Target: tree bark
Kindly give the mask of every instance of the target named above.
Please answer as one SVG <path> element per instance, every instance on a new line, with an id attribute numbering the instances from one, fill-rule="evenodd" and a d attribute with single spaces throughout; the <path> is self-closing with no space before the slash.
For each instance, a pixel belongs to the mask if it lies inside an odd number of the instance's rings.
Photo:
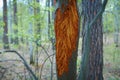
<path id="1" fill-rule="evenodd" d="M 102 26 L 103 28 L 102 21 L 102 14 L 104 11 L 107 1 L 108 0 L 104 0 L 103 6 L 102 4 L 102 0 L 96 0 L 98 1 L 91 0 L 93 1 L 89 0 L 83 0 L 82 2 L 83 18 L 83 36 L 82 53 L 82 60 L 81 64 L 80 73 L 78 79 L 79 80 L 103 80 L 103 76 L 102 72 L 103 68 L 103 39 Z"/>
<path id="2" fill-rule="evenodd" d="M 3 44 L 4 42 L 3 46 L 4 44 L 4 49 L 9 49 L 9 45 L 8 34 L 8 25 L 7 12 L 7 0 L 3 0 L 3 17 L 4 27 L 3 25 L 4 29 L 3 38 Z"/>
<path id="3" fill-rule="evenodd" d="M 79 33 L 79 16 L 77 11 L 76 0 L 57 0 L 57 6 L 55 21 L 55 29 L 56 45 L 56 60 L 57 72 L 57 76 L 58 80 L 76 80 L 76 63 L 77 57 L 78 43 L 79 37 L 78 39 Z"/>
<path id="4" fill-rule="evenodd" d="M 37 35 L 35 38 L 35 45 L 36 43 L 35 50 L 35 56 L 34 54 L 35 58 L 34 56 L 35 60 L 34 59 L 35 62 L 35 70 L 37 77 L 39 72 L 38 61 L 38 49 L 41 44 L 41 33 L 40 20 L 40 7 L 35 5 L 37 5 L 39 5 L 40 1 L 41 0 L 34 0 L 35 6 L 34 9 L 34 16 L 35 20 L 34 24 L 35 28 L 34 31 L 35 29 L 35 35 Z"/>
<path id="5" fill-rule="evenodd" d="M 8 13 L 9 11 L 8 15 L 9 14 L 8 22 L 9 24 L 8 23 L 9 27 L 9 35 L 10 33 L 9 39 L 9 43 L 12 43 L 13 42 L 12 37 L 11 33 L 12 34 L 13 33 L 12 20 L 12 2 L 13 1 L 9 0 L 9 6 L 8 11 L 9 9 Z"/>
<path id="6" fill-rule="evenodd" d="M 17 44 L 18 44 L 18 25 L 17 12 L 17 0 L 13 0 L 13 5 L 14 17 L 14 22 L 15 28 L 14 32 L 15 36 L 15 39 L 13 39 L 14 43 Z"/>
<path id="7" fill-rule="evenodd" d="M 50 26 L 51 22 L 50 17 L 50 10 L 48 10 L 48 39 L 49 41 L 51 37 L 50 36 Z M 48 5 L 47 5 L 50 9 L 50 0 L 48 1 Z"/>
<path id="8" fill-rule="evenodd" d="M 36 36 L 37 34 L 36 40 L 37 41 L 35 41 L 37 45 L 40 45 L 41 35 L 40 21 L 40 7 L 38 6 L 34 6 L 34 22 L 35 30 L 34 28 L 35 32 Z M 39 0 L 34 0 L 34 5 L 38 5 L 40 2 Z"/>
<path id="9" fill-rule="evenodd" d="M 34 58 L 33 50 L 33 46 L 32 41 L 29 41 L 29 48 L 30 60 L 30 64 L 34 64 L 34 61 L 33 56 Z M 29 22 L 29 34 L 32 35 L 33 33 L 33 26 L 32 22 Z M 33 13 L 33 9 L 30 5 L 29 7 L 29 14 L 32 15 Z M 28 1 L 29 6 L 31 2 L 32 4 L 32 0 L 28 0 Z"/>

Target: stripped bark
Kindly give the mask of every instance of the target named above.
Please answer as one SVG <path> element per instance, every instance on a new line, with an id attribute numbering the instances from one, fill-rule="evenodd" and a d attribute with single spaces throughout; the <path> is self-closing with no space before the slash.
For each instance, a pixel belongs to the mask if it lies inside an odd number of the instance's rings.
<path id="1" fill-rule="evenodd" d="M 58 80 L 75 80 L 76 78 L 76 66 L 77 52 L 78 44 L 79 28 L 79 17 L 76 4 L 76 0 L 59 0 L 57 1 L 58 7 L 56 11 L 55 25 L 55 29 L 56 45 L 56 58 L 57 70 Z"/>

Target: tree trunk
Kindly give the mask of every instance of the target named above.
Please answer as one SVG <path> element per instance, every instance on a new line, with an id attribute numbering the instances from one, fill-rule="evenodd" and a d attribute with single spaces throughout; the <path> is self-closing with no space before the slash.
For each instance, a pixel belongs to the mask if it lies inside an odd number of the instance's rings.
<path id="1" fill-rule="evenodd" d="M 33 46 L 32 41 L 29 41 L 29 48 L 30 60 L 30 64 L 34 64 L 34 63 L 33 54 L 34 56 L 33 51 Z M 29 22 L 29 34 L 32 35 L 33 33 L 33 26 L 32 22 Z M 33 13 L 33 9 L 30 5 L 29 7 L 29 14 L 32 15 Z M 28 1 L 29 6 L 31 2 L 32 4 L 32 0 L 28 0 Z"/>
<path id="2" fill-rule="evenodd" d="M 37 34 L 36 39 L 36 41 L 35 41 L 37 45 L 40 45 L 41 38 L 41 34 L 40 21 L 40 7 L 39 6 L 35 6 L 34 9 L 34 22 L 35 30 L 34 28 L 35 32 L 36 36 Z M 39 5 L 40 1 L 39 0 L 35 0 L 34 3 L 34 5 Z"/>
<path id="3" fill-rule="evenodd" d="M 102 9 L 102 0 L 82 0 L 83 20 L 83 38 L 82 42 L 83 40 L 82 47 L 82 61 L 80 69 L 80 74 L 78 78 L 78 80 L 103 80 L 103 39 L 102 26 L 103 28 L 102 21 L 102 16 L 97 17 L 99 18 L 91 25 L 91 27 L 88 26 L 96 16 Z M 101 14 L 102 15 L 102 11 Z"/>
<path id="4" fill-rule="evenodd" d="M 9 45 L 8 34 L 8 25 L 7 12 L 7 0 L 3 0 L 3 21 L 5 25 L 3 26 L 4 28 L 3 39 L 4 49 L 9 49 Z"/>
<path id="5" fill-rule="evenodd" d="M 35 24 L 34 22 L 35 28 L 35 35 L 38 35 L 34 38 L 36 39 L 35 42 L 36 45 L 35 50 L 35 58 L 34 56 L 35 60 L 34 59 L 35 63 L 35 70 L 37 77 L 39 72 L 38 68 L 39 70 L 38 63 L 38 56 L 39 58 L 38 53 L 38 49 L 41 44 L 41 34 L 40 21 L 40 7 L 35 5 L 39 5 L 40 3 L 40 1 L 39 0 L 35 0 L 34 3 L 35 3 L 34 12 Z M 37 16 L 37 17 L 36 18 L 36 16 Z"/>
<path id="6" fill-rule="evenodd" d="M 51 12 L 52 11 L 48 10 L 48 40 L 51 41 L 52 45 L 52 49 L 54 54 L 54 45 L 53 38 L 51 32 L 52 32 L 51 25 Z M 53 80 L 53 61 L 54 63 L 53 59 L 54 61 L 54 56 L 52 56 L 51 61 L 52 61 L 51 64 L 51 73 L 50 80 Z M 50 0 L 48 0 L 46 3 L 46 5 L 49 9 L 51 7 L 50 3 L 50 1 L 52 5 L 52 1 Z"/>
<path id="7" fill-rule="evenodd" d="M 56 11 L 55 25 L 55 29 L 56 45 L 56 60 L 57 72 L 57 76 L 58 80 L 76 80 L 76 65 L 78 45 L 79 27 L 79 16 L 77 11 L 76 0 L 57 0 L 58 7 Z"/>
<path id="8" fill-rule="evenodd" d="M 18 21 L 17 16 L 17 0 L 13 0 L 13 7 L 14 11 L 13 9 L 14 13 L 14 23 L 15 27 L 14 25 L 15 29 L 14 31 L 15 37 L 15 39 L 13 40 L 15 44 L 18 44 L 18 23 L 17 19 Z"/>
<path id="9" fill-rule="evenodd" d="M 8 21 L 9 25 L 8 23 L 9 27 L 8 25 L 9 29 L 9 34 L 10 34 L 9 38 L 9 42 L 12 43 L 13 42 L 12 39 L 13 28 L 12 25 L 12 4 L 11 0 L 9 0 L 9 12 L 8 10 L 9 14 L 8 12 L 9 16 Z"/>
<path id="10" fill-rule="evenodd" d="M 50 41 L 51 36 L 50 38 L 50 23 L 51 25 L 50 16 L 50 10 L 48 10 L 48 38 Z M 50 9 L 50 0 L 48 1 L 48 5 L 47 5 Z"/>

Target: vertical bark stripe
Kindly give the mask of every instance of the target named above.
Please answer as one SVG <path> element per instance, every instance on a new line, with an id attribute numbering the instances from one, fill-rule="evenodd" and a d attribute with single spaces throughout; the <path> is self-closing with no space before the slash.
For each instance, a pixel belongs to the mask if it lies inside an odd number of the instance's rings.
<path id="1" fill-rule="evenodd" d="M 56 55 L 57 71 L 59 76 L 61 76 L 63 73 L 68 72 L 69 68 L 68 70 L 68 65 L 71 58 L 72 54 L 76 49 L 78 36 L 78 18 L 79 18 L 76 5 L 76 0 L 68 0 L 68 4 L 66 6 L 63 4 L 62 3 L 62 8 L 60 9 L 59 7 L 56 11 L 56 16 L 54 25 L 55 27 L 56 44 Z"/>

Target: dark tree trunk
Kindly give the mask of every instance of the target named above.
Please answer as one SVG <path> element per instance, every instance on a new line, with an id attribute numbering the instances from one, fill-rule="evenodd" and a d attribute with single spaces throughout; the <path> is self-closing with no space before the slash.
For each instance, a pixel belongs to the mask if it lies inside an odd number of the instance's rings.
<path id="1" fill-rule="evenodd" d="M 14 13 L 14 23 L 17 25 L 18 24 L 17 19 L 17 2 L 18 1 L 14 0 L 13 1 Z"/>
<path id="2" fill-rule="evenodd" d="M 102 0 L 82 0 L 83 20 L 83 38 L 82 42 L 83 40 L 82 49 L 82 61 L 80 69 L 81 69 L 80 71 L 80 75 L 78 79 L 79 80 L 103 80 L 103 39 L 102 26 L 103 28 L 102 21 L 102 16 L 100 16 L 97 20 L 92 26 L 93 27 L 88 28 L 91 21 L 95 18 L 97 13 L 102 9 Z M 89 45 L 87 45 L 86 41 L 87 41 Z M 84 56 L 88 55 L 88 57 L 86 57 Z M 87 30 L 88 29 L 90 30 Z M 88 31 L 90 32 L 87 32 Z M 88 59 L 85 59 L 86 58 Z"/>
<path id="3" fill-rule="evenodd" d="M 53 2 L 56 0 L 51 0 L 51 6 L 54 7 L 55 7 L 55 3 Z M 52 19 L 54 19 L 54 10 L 52 13 Z"/>
<path id="4" fill-rule="evenodd" d="M 15 44 L 18 44 L 18 25 L 17 12 L 17 0 L 13 0 L 13 4 L 14 14 L 14 20 L 15 28 L 14 33 L 16 36 L 14 40 L 13 40 Z"/>
<path id="5" fill-rule="evenodd" d="M 51 25 L 50 16 L 50 10 L 48 10 L 48 38 L 50 41 L 50 23 Z M 50 0 L 48 2 L 48 6 L 50 9 Z"/>
<path id="6" fill-rule="evenodd" d="M 4 26 L 3 41 L 4 45 L 4 49 L 9 49 L 9 45 L 8 34 L 7 36 L 8 32 L 8 25 L 7 12 L 7 0 L 3 0 L 3 21 L 5 25 Z"/>
<path id="7" fill-rule="evenodd" d="M 57 0 L 57 6 L 55 22 L 55 27 L 56 43 L 56 56 L 57 76 L 58 80 L 76 80 L 76 64 L 78 47 L 79 25 L 78 27 L 79 23 L 79 18 L 77 10 L 76 0 Z M 70 43 L 66 43 L 68 42 L 70 41 Z M 75 47 L 76 49 L 73 48 Z M 62 28 L 63 27 L 65 28 Z"/>

